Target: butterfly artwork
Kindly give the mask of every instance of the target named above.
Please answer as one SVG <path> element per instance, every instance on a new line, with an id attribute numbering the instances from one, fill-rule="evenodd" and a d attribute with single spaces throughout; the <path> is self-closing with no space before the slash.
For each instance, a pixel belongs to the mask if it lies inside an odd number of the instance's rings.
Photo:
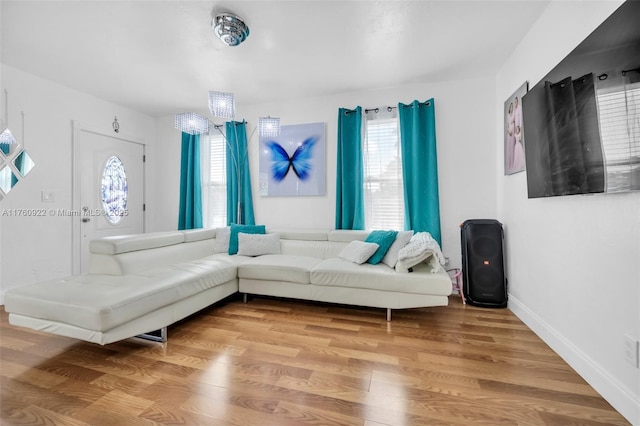
<path id="1" fill-rule="evenodd" d="M 326 179 L 325 158 L 326 154 L 325 137 L 325 123 L 312 123 L 305 124 L 282 126 L 280 136 L 260 138 L 260 194 L 264 196 L 288 196 L 325 195 Z"/>
<path id="2" fill-rule="evenodd" d="M 318 136 L 313 136 L 306 139 L 295 149 L 294 153 L 290 156 L 284 148 L 277 142 L 270 140 L 265 143 L 270 152 L 272 163 L 271 169 L 272 173 L 272 178 L 277 182 L 282 181 L 288 174 L 291 169 L 299 179 L 304 181 L 309 178 L 312 168 L 312 164 L 310 160 L 313 158 L 313 147 L 318 140 Z"/>

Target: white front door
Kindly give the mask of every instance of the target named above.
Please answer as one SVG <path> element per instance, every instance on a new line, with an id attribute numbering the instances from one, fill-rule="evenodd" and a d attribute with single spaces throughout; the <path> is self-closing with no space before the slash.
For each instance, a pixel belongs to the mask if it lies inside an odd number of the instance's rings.
<path id="1" fill-rule="evenodd" d="M 144 144 L 115 135 L 97 132 L 74 126 L 74 178 L 77 186 L 74 190 L 74 211 L 78 214 L 73 219 L 78 241 L 73 244 L 79 246 L 79 253 L 75 253 L 74 273 L 86 273 L 89 269 L 89 244 L 92 239 L 108 236 L 132 234 L 144 232 Z"/>

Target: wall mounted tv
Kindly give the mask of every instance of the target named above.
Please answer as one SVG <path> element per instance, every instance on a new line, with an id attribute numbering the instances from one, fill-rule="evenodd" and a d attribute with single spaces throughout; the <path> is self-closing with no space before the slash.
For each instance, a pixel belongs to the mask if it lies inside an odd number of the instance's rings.
<path id="1" fill-rule="evenodd" d="M 640 1 L 627 0 L 621 6 L 523 97 L 523 122 L 528 198 L 578 194 L 618 192 L 640 190 Z"/>

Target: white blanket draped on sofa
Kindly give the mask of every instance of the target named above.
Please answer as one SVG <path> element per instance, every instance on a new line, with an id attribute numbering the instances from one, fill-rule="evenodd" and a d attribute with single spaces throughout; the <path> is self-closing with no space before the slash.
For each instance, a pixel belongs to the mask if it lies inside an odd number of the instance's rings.
<path id="1" fill-rule="evenodd" d="M 422 262 L 426 263 L 430 266 L 432 274 L 440 271 L 445 264 L 445 259 L 437 242 L 428 232 L 419 232 L 414 234 L 409 243 L 398 252 L 398 260 L 395 267 L 397 272 L 409 272 L 410 268 Z"/>

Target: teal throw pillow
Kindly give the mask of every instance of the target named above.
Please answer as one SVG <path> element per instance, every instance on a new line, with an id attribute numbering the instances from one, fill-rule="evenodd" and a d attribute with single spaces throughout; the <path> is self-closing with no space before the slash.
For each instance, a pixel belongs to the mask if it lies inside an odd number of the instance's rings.
<path id="1" fill-rule="evenodd" d="M 237 254 L 238 250 L 238 233 L 255 234 L 266 234 L 266 229 L 265 225 L 245 225 L 231 224 L 230 229 L 229 247 L 228 254 L 233 255 Z"/>
<path id="2" fill-rule="evenodd" d="M 378 250 L 366 261 L 371 264 L 376 264 L 380 263 L 391 246 L 395 240 L 398 232 L 393 230 L 385 231 L 381 230 L 377 230 L 370 233 L 365 240 L 365 242 L 374 243 L 378 244 L 379 246 Z"/>

